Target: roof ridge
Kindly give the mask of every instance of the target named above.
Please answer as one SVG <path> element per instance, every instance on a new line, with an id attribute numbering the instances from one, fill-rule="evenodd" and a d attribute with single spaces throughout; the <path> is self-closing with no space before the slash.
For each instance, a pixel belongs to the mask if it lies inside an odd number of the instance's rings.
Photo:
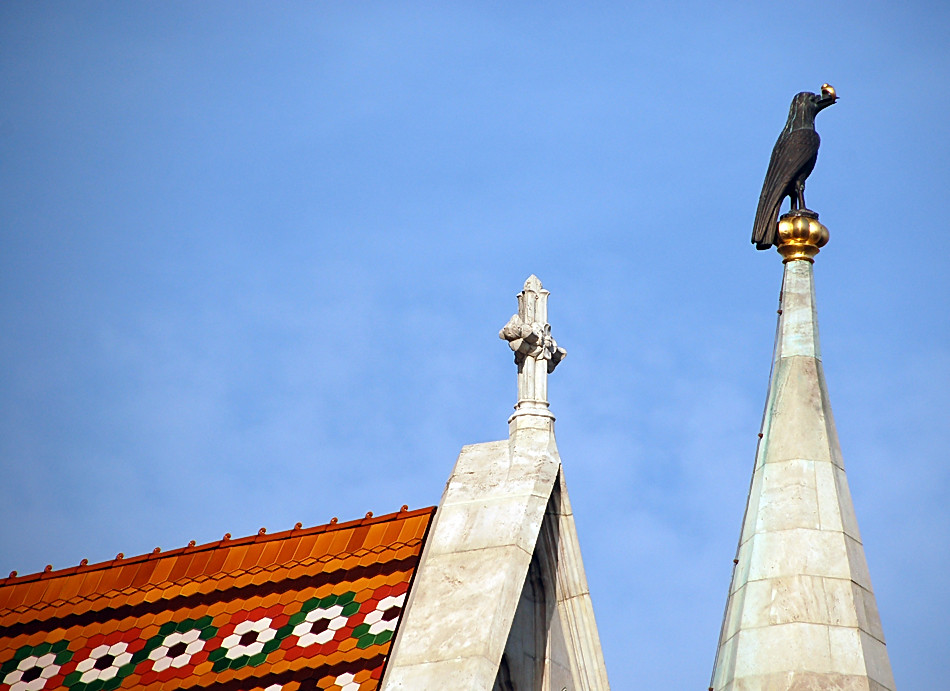
<path id="1" fill-rule="evenodd" d="M 261 528 L 257 534 L 233 539 L 228 532 L 222 539 L 197 545 L 193 539 L 187 546 L 164 551 L 157 547 L 151 552 L 127 558 L 121 552 L 113 559 L 90 564 L 84 559 L 79 565 L 55 570 L 48 566 L 46 570 L 19 576 L 15 570 L 8 577 L 0 578 L 0 588 L 40 580 L 46 580 L 83 573 L 150 561 L 155 561 L 184 554 L 193 554 L 225 547 L 232 547 L 269 542 L 301 537 L 413 517 L 433 512 L 436 507 L 427 507 L 410 511 L 408 505 L 404 505 L 397 511 L 375 517 L 371 511 L 362 518 L 339 523 L 335 516 L 328 523 L 306 528 L 299 522 L 291 529 L 267 535 L 265 528 Z"/>
<path id="2" fill-rule="evenodd" d="M 312 566 L 321 562 L 328 563 L 335 561 L 344 562 L 344 558 L 339 552 L 315 557 L 310 557 L 267 566 L 256 566 L 249 569 L 238 568 L 227 572 L 222 571 L 189 578 L 167 579 L 154 583 L 147 582 L 141 586 L 113 589 L 84 596 L 79 595 L 48 601 L 43 601 L 30 605 L 22 605 L 6 610 L 7 614 L 24 614 L 28 612 L 60 607 L 70 602 L 76 603 L 81 602 L 91 605 L 105 599 L 112 599 L 120 595 L 131 596 L 135 594 L 159 590 L 163 593 L 168 588 L 159 588 L 164 585 L 172 586 L 179 582 L 187 582 L 197 586 L 194 594 L 215 592 L 215 587 L 203 592 L 200 586 L 210 581 L 217 582 L 230 577 L 235 578 L 240 574 L 247 575 L 257 575 L 265 571 L 270 575 L 280 571 L 287 571 L 294 568 Z M 364 556 L 368 554 L 381 554 L 387 550 L 395 552 L 404 547 L 413 547 L 424 539 L 420 537 L 406 541 L 394 542 L 383 548 L 363 548 L 345 553 L 347 557 Z M 333 570 L 346 573 L 348 569 L 340 568 Z M 89 612 L 93 607 L 81 609 Z"/>

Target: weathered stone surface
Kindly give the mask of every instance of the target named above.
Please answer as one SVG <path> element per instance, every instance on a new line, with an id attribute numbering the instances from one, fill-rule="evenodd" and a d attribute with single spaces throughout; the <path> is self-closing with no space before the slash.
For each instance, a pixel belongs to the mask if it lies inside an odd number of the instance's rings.
<path id="1" fill-rule="evenodd" d="M 817 624 L 796 622 L 787 624 L 740 629 L 737 635 L 738 639 L 735 670 L 735 677 L 740 678 L 762 674 L 771 674 L 792 671 L 806 671 L 827 673 L 832 671 L 828 627 Z"/>
<path id="2" fill-rule="evenodd" d="M 813 276 L 813 264 L 802 261 L 785 263 L 782 292 L 780 328 L 777 344 L 779 351 L 776 355 L 781 358 L 786 358 L 800 356 L 820 360 L 821 356 Z"/>
<path id="3" fill-rule="evenodd" d="M 815 473 L 815 461 L 793 459 L 791 460 L 766 463 L 761 470 L 762 478 L 760 508 L 755 530 L 785 530 L 797 528 L 820 529 L 818 498 Z"/>
<path id="4" fill-rule="evenodd" d="M 832 454 L 823 403 L 824 388 L 818 379 L 818 361 L 812 358 L 793 357 L 780 360 L 774 374 L 775 393 L 768 412 L 770 423 L 763 439 L 760 463 L 779 462 L 795 459 L 808 459 L 814 461 L 832 461 Z"/>
<path id="5" fill-rule="evenodd" d="M 833 626 L 858 626 L 857 612 L 850 605 L 852 598 L 851 583 L 847 580 L 802 575 L 780 578 L 752 581 L 745 586 L 746 591 L 742 623 L 743 628 L 747 628 L 799 622 L 827 624 Z"/>
<path id="6" fill-rule="evenodd" d="M 471 689 L 492 688 L 483 686 L 485 678 L 493 677 L 497 666 L 490 660 L 476 656 L 409 665 L 401 665 L 397 676 L 387 673 L 383 688 L 402 691 L 412 691 L 422 689 Z M 437 678 L 442 680 L 442 686 L 434 686 L 432 681 Z"/>
<path id="7" fill-rule="evenodd" d="M 762 528 L 757 534 L 750 559 L 749 579 L 779 578 L 804 574 L 840 578 L 848 578 L 850 574 L 844 535 L 840 532 L 800 529 L 770 531 Z"/>
<path id="8" fill-rule="evenodd" d="M 732 691 L 878 691 L 865 676 L 805 672 L 758 675 L 740 680 L 729 687 Z"/>
<path id="9" fill-rule="evenodd" d="M 384 688 L 426 689 L 437 686 L 408 686 L 408 674 L 420 684 L 419 671 L 410 669 L 423 666 L 435 680 L 441 673 L 438 661 L 454 669 L 461 658 L 484 658 L 495 666 L 466 666 L 466 674 L 483 673 L 479 683 L 466 688 L 491 688 L 503 652 L 559 464 L 557 458 L 544 455 L 526 463 L 522 454 L 511 458 L 507 441 L 464 447 L 448 483 L 428 537 L 387 670 Z M 546 481 L 548 488 L 537 486 Z"/>
<path id="10" fill-rule="evenodd" d="M 609 689 L 568 496 L 549 421 L 539 427 L 523 416 L 516 419 L 527 423 L 526 430 L 513 429 L 511 440 L 464 447 L 444 493 L 425 548 L 389 662 L 383 688 L 419 691 L 449 688 L 493 689 L 500 674 L 523 687 L 573 691 Z"/>
<path id="11" fill-rule="evenodd" d="M 539 426 L 527 416 L 517 417 L 510 440 L 464 447 L 448 483 L 428 537 L 383 682 L 383 689 L 494 689 L 499 675 L 527 687 L 571 691 L 609 689 L 572 515 L 549 419 Z"/>

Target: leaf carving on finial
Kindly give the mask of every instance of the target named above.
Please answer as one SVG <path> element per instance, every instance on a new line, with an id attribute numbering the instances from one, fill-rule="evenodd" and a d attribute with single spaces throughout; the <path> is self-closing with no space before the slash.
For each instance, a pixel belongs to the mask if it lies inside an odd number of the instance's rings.
<path id="1" fill-rule="evenodd" d="M 523 290 L 518 296 L 519 312 L 511 317 L 507 323 L 499 332 L 499 337 L 508 342 L 519 370 L 527 357 L 546 361 L 548 374 L 553 372 L 557 365 L 566 355 L 566 350 L 558 346 L 551 333 L 551 327 L 549 323 L 537 319 L 546 320 L 546 303 L 548 291 L 544 290 L 540 279 L 532 273 L 525 281 Z"/>
<path id="2" fill-rule="evenodd" d="M 565 349 L 558 346 L 551 333 L 550 324 L 541 324 L 537 322 L 527 323 L 516 313 L 499 332 L 499 338 L 508 341 L 509 346 L 514 353 L 516 363 L 520 366 L 526 357 L 546 360 L 548 373 L 553 372 L 557 365 L 567 354 Z"/>

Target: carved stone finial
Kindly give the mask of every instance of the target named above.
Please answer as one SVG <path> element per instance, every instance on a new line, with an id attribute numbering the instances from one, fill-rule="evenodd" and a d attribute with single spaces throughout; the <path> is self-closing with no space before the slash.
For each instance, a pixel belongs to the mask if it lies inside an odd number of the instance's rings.
<path id="1" fill-rule="evenodd" d="M 547 299 L 550 291 L 545 290 L 537 276 L 531 274 L 525 282 L 523 290 L 518 294 L 518 311 L 499 332 L 499 338 L 508 341 L 518 368 L 518 402 L 515 407 L 516 415 L 520 412 L 549 416 L 547 396 L 546 375 L 552 372 L 566 355 L 566 350 L 558 346 L 551 333 L 551 327 L 547 320 Z"/>

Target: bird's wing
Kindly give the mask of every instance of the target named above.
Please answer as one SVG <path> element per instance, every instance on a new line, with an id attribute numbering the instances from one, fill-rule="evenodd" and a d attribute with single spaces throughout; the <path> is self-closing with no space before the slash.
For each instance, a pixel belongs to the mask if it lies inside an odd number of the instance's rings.
<path id="1" fill-rule="evenodd" d="M 768 249 L 775 241 L 778 214 L 783 198 L 791 192 L 791 185 L 802 172 L 807 176 L 813 166 L 820 142 L 819 134 L 812 129 L 800 129 L 780 136 L 773 150 L 760 196 L 753 229 L 752 241 L 760 249 Z"/>

